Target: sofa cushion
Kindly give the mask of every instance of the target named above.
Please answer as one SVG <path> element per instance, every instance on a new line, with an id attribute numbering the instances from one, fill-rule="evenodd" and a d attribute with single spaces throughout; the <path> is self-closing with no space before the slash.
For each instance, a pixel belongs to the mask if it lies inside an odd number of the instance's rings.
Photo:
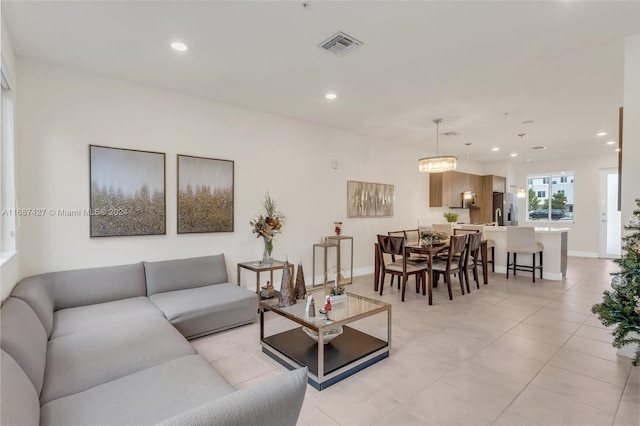
<path id="1" fill-rule="evenodd" d="M 2 306 L 0 317 L 0 347 L 5 351 L 19 364 L 31 381 L 37 393 L 40 394 L 43 384 L 47 347 L 47 335 L 44 327 L 37 316 L 27 303 L 14 297 L 9 297 Z"/>
<path id="2" fill-rule="evenodd" d="M 146 296 L 146 291 L 144 269 L 142 263 L 66 271 L 43 274 L 42 277 L 50 282 L 53 287 L 54 305 L 54 310 L 95 304 L 141 296 Z"/>
<path id="3" fill-rule="evenodd" d="M 257 316 L 258 301 L 255 293 L 231 283 L 224 283 L 215 285 L 177 291 L 160 293 L 150 296 L 150 300 L 160 308 L 168 320 L 187 338 L 192 338 L 237 326 L 253 322 Z"/>
<path id="4" fill-rule="evenodd" d="M 159 308 L 155 305 L 146 297 L 137 297 L 133 298 L 98 304 L 60 310 L 54 313 L 54 318 L 53 329 L 51 335 L 51 339 L 103 326 L 137 317 L 149 315 L 164 317 Z"/>
<path id="5" fill-rule="evenodd" d="M 236 425 L 241 426 L 296 426 L 305 395 L 308 369 L 307 367 L 287 372 L 272 379 L 264 381 L 253 387 L 240 390 L 199 407 L 178 415 L 161 423 L 166 426 Z"/>
<path id="6" fill-rule="evenodd" d="M 34 276 L 23 280 L 16 286 L 12 292 L 12 296 L 22 300 L 28 304 L 36 314 L 42 323 L 48 336 L 50 336 L 53 325 L 53 321 L 54 303 L 51 286 L 46 285 L 46 279 L 41 276 Z"/>
<path id="7" fill-rule="evenodd" d="M 130 425 L 153 424 L 199 406 L 233 392 L 233 388 L 200 355 L 191 355 L 172 360 L 121 378 L 97 386 L 76 394 L 49 402 L 42 407 L 42 425 Z"/>
<path id="8" fill-rule="evenodd" d="M 52 400 L 84 391 L 90 388 L 176 358 L 196 353 L 194 349 L 162 316 L 142 316 L 49 340 L 44 384 L 40 399 L 43 404 Z"/>
<path id="9" fill-rule="evenodd" d="M 153 262 L 144 262 L 144 268 L 146 277 L 147 295 L 151 295 L 164 292 L 200 287 L 213 284 L 224 283 L 228 281 L 224 254 L 219 255 L 193 258 L 173 260 Z"/>
<path id="10" fill-rule="evenodd" d="M 5 425 L 13 425 L 38 426 L 40 417 L 40 405 L 37 393 L 32 383 L 26 374 L 11 356 L 2 350 L 0 361 L 2 384 L 0 388 L 0 405 L 2 408 L 0 411 L 0 424 Z"/>

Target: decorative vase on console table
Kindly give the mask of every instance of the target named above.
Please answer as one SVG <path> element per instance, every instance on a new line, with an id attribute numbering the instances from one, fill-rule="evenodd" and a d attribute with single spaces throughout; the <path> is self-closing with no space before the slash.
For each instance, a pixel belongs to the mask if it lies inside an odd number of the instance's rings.
<path id="1" fill-rule="evenodd" d="M 273 262 L 272 254 L 273 248 L 273 240 L 266 237 L 263 237 L 264 243 L 264 250 L 262 259 L 262 263 L 267 264 L 272 264 Z"/>

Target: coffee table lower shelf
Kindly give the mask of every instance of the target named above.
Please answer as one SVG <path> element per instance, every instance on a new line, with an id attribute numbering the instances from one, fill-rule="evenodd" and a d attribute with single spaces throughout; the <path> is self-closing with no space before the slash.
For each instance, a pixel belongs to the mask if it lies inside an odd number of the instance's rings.
<path id="1" fill-rule="evenodd" d="M 290 370 L 305 366 L 309 367 L 308 383 L 318 390 L 322 390 L 389 356 L 389 346 L 387 342 L 347 326 L 343 326 L 343 333 L 332 341 L 324 346 L 324 373 L 321 379 L 318 378 L 318 343 L 313 340 L 302 331 L 301 327 L 263 338 L 261 342 L 263 352 Z"/>

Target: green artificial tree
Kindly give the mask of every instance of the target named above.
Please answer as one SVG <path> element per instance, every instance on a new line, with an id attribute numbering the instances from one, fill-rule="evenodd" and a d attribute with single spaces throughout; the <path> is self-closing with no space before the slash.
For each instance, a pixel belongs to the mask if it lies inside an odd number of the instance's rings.
<path id="1" fill-rule="evenodd" d="M 638 209 L 634 210 L 630 223 L 623 228 L 629 232 L 623 239 L 623 256 L 615 261 L 620 267 L 619 272 L 613 273 L 612 290 L 605 290 L 602 303 L 597 304 L 592 307 L 592 312 L 597 315 L 605 326 L 618 325 L 612 333 L 614 337 L 613 346 L 619 348 L 626 345 L 634 343 L 638 345 L 633 362 L 634 367 L 640 365 L 640 199 L 635 199 Z"/>

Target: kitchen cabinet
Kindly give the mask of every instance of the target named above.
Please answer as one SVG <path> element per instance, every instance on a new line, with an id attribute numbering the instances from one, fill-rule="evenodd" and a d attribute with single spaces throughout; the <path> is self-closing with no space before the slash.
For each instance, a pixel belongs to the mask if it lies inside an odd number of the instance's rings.
<path id="1" fill-rule="evenodd" d="M 442 173 L 433 173 L 429 175 L 429 203 L 430 207 L 461 207 L 462 202 L 461 195 L 463 192 L 468 190 L 477 194 L 482 190 L 482 177 L 477 175 L 454 171 Z"/>

